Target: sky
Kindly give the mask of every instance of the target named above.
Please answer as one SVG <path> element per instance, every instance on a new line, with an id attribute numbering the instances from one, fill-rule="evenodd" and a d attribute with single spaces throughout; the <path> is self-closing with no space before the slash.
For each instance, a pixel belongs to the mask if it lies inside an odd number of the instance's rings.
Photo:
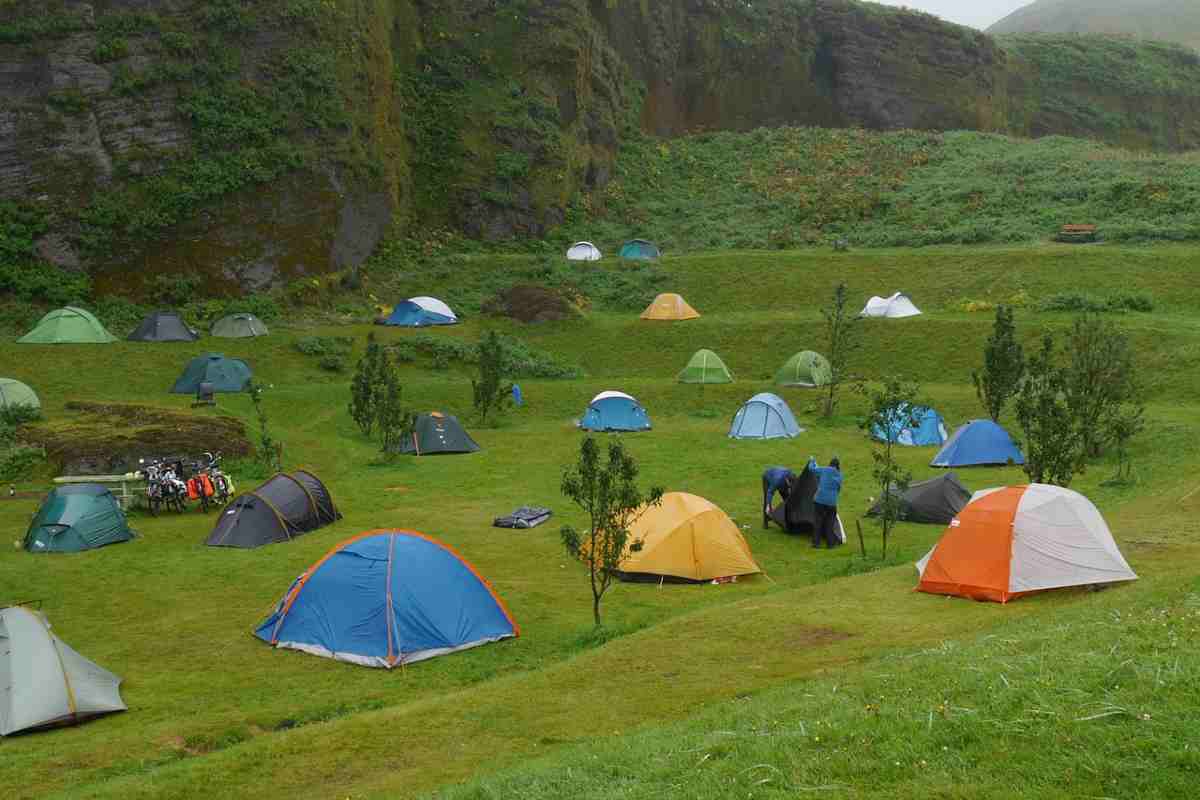
<path id="1" fill-rule="evenodd" d="M 982 29 L 998 21 L 1013 11 L 1030 3 L 1033 0 L 873 0 L 886 5 L 904 6 L 934 14 L 949 21 Z"/>

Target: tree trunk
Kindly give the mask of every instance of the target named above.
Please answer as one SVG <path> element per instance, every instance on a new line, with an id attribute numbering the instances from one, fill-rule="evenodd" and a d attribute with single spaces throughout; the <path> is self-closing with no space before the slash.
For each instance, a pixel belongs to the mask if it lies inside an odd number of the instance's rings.
<path id="1" fill-rule="evenodd" d="M 600 610 L 601 596 L 594 593 L 593 605 L 594 625 L 599 628 L 602 624 Z"/>

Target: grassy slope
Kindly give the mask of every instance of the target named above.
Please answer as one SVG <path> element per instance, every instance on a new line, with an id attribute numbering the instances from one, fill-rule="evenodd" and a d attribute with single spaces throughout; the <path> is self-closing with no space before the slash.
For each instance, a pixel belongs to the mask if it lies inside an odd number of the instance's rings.
<path id="1" fill-rule="evenodd" d="M 1036 0 L 991 26 L 987 32 L 994 34 L 1039 33 L 1086 33 L 1127 34 L 1143 38 L 1173 41 L 1200 48 L 1200 10 L 1191 0 Z"/>
<path id="2" fill-rule="evenodd" d="M 976 413 L 964 376 L 990 324 L 987 317 L 938 310 L 962 294 L 1008 296 L 1016 280 L 1034 296 L 1081 283 L 1103 292 L 1136 283 L 1159 300 L 1163 314 L 1124 317 L 1154 368 L 1152 426 L 1136 453 L 1146 483 L 1138 492 L 1099 487 L 1111 468 L 1101 465 L 1078 482 L 1109 516 L 1128 555 L 1147 580 L 1099 598 L 1131 596 L 1188 567 L 1197 528 L 1191 516 L 1161 508 L 1191 488 L 1196 462 L 1195 364 L 1200 346 L 1192 315 L 1200 302 L 1189 271 L 1194 249 L 1153 249 L 935 250 L 842 255 L 734 253 L 665 260 L 662 270 L 706 316 L 693 324 L 656 326 L 613 312 L 520 332 L 529 341 L 586 366 L 581 381 L 523 381 L 529 404 L 500 429 L 472 431 L 486 450 L 477 457 L 405 461 L 384 468 L 345 416 L 345 380 L 327 377 L 287 345 L 292 331 L 260 342 L 219 342 L 226 354 L 247 357 L 271 388 L 268 403 L 291 462 L 310 465 L 327 480 L 347 518 L 289 545 L 250 552 L 212 551 L 200 545 L 211 521 L 193 515 L 134 521 L 143 536 L 133 544 L 75 557 L 38 559 L 10 549 L 0 553 L 0 581 L 5 600 L 40 598 L 60 634 L 85 654 L 125 677 L 130 712 L 81 727 L 0 742 L 0 786 L 8 796 L 239 796 L 251 783 L 302 796 L 408 794 L 497 769 L 593 736 L 686 717 L 707 704 L 786 683 L 838 664 L 852 676 L 879 655 L 976 635 L 1002 621 L 1095 602 L 1086 593 L 1058 593 L 1002 608 L 913 595 L 910 563 L 938 537 L 938 529 L 904 525 L 896 538 L 895 567 L 870 576 L 838 578 L 859 570 L 851 550 L 816 554 L 794 539 L 757 530 L 758 472 L 764 465 L 839 452 L 851 473 L 843 507 L 849 512 L 867 504 L 868 447 L 853 425 L 854 401 L 832 426 L 814 422 L 803 393 L 788 395 L 811 431 L 797 442 L 731 443 L 723 437 L 729 415 L 791 351 L 814 346 L 817 305 L 840 276 L 852 281 L 857 294 L 888 291 L 898 279 L 931 314 L 905 323 L 870 325 L 861 371 L 875 376 L 900 364 L 922 379 L 952 423 Z M 723 587 L 619 586 L 606 604 L 616 639 L 600 648 L 588 632 L 586 594 L 579 569 L 562 557 L 554 528 L 505 534 L 486 527 L 489 518 L 520 503 L 546 503 L 574 519 L 557 497 L 558 472 L 579 442 L 570 422 L 593 392 L 616 385 L 638 394 L 654 416 L 656 432 L 630 439 L 647 481 L 708 495 L 744 524 L 757 557 L 772 578 Z M 293 577 L 335 542 L 362 529 L 401 524 L 441 536 L 467 554 L 507 599 L 524 630 L 522 639 L 386 674 L 267 649 L 248 635 Z M 187 401 L 162 394 L 188 353 L 214 346 L 209 340 L 194 346 L 0 347 L 1 371 L 33 383 L 54 415 L 67 399 L 151 400 L 177 408 Z M 466 413 L 469 388 L 462 374 L 431 372 L 418 365 L 407 368 L 406 392 L 416 403 Z M 740 382 L 699 391 L 670 380 L 693 349 L 715 345 Z M 484 283 L 500 262 L 469 258 L 422 287 L 433 293 Z M 17 539 L 34 506 L 28 501 L 3 501 L 0 522 Z M 1019 473 L 998 469 L 969 472 L 972 487 L 1019 480 Z M 474 320 L 438 334 L 471 338 L 490 323 Z M 250 418 L 245 397 L 222 398 L 221 411 Z M 928 451 L 903 454 L 921 477 Z M 613 692 L 611 674 L 639 676 Z M 1027 312 L 1020 321 L 1027 332 L 1044 320 Z"/>

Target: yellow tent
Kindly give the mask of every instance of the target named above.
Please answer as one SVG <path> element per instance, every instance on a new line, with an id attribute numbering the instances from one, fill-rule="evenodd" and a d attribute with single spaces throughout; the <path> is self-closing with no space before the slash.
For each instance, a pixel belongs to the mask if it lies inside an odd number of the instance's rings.
<path id="1" fill-rule="evenodd" d="M 700 314 L 687 303 L 680 295 L 673 293 L 665 293 L 657 296 L 641 315 L 641 319 L 665 321 L 675 321 L 699 318 Z"/>
<path id="2" fill-rule="evenodd" d="M 695 580 L 710 580 L 715 578 L 758 573 L 762 571 L 754 560 L 750 548 L 734 522 L 718 507 L 702 497 L 682 492 L 671 492 L 663 496 L 661 505 L 647 508 L 630 529 L 630 541 L 643 541 L 642 549 L 628 554 L 621 564 L 621 571 L 625 573 L 660 575 Z"/>

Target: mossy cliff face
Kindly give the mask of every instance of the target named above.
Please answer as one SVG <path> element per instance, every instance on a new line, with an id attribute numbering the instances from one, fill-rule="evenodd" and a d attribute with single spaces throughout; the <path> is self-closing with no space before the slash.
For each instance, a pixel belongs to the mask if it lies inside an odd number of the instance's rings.
<path id="1" fill-rule="evenodd" d="M 998 40 L 922 15 L 842 0 L 348 0 L 9 0 L 0 3 L 0 202 L 0 211 L 45 219 L 44 230 L 26 257 L 96 272 L 105 291 L 134 287 L 146 273 L 200 271 L 216 289 L 247 290 L 304 274 L 356 266 L 387 231 L 454 229 L 482 239 L 540 236 L 607 183 L 622 138 L 644 132 L 668 137 L 696 130 L 788 125 L 980 130 L 1035 135 L 1065 132 L 1143 148 L 1200 147 L 1200 58 L 1168 46 L 1081 39 Z"/>

